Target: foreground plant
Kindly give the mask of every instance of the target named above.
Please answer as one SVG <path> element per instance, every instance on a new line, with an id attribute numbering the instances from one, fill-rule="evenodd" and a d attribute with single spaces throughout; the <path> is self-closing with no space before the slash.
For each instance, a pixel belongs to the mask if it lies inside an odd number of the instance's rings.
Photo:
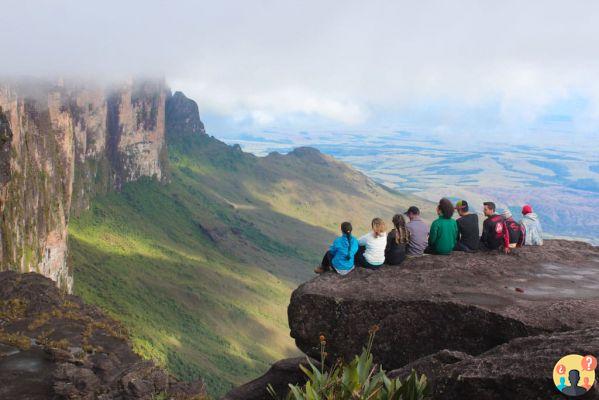
<path id="1" fill-rule="evenodd" d="M 378 326 L 371 329 L 367 346 L 363 350 L 360 356 L 356 356 L 351 362 L 347 364 L 340 360 L 335 363 L 329 370 L 325 370 L 325 362 L 326 355 L 325 348 L 326 342 L 324 337 L 320 336 L 321 350 L 321 368 L 316 367 L 308 358 L 309 368 L 299 366 L 309 379 L 305 385 L 289 385 L 290 390 L 285 399 L 290 400 L 422 400 L 428 394 L 427 379 L 425 375 L 419 375 L 413 370 L 403 382 L 399 379 L 390 379 L 379 365 L 375 364 L 371 353 L 372 345 Z M 275 400 L 279 398 L 270 384 L 267 390 Z"/>

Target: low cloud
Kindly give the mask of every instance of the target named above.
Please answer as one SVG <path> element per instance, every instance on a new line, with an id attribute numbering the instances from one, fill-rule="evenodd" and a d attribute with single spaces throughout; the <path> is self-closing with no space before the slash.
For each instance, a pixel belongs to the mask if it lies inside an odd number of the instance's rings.
<path id="1" fill-rule="evenodd" d="M 495 117 L 507 126 L 534 121 L 553 104 L 574 96 L 582 96 L 592 105 L 573 118 L 586 127 L 597 121 L 599 98 L 599 23 L 599 1 L 419 1 L 240 1 L 120 1 L 86 2 L 65 0 L 4 3 L 0 17 L 3 34 L 1 75 L 67 75 L 111 79 L 134 75 L 164 76 L 172 86 L 194 97 L 206 113 L 247 117 L 259 125 L 270 125 L 290 115 L 318 116 L 346 126 L 366 124 L 383 112 L 405 113 L 416 108 L 421 111 L 433 103 L 459 104 L 463 109 L 476 109 L 493 102 Z M 437 125 L 446 126 L 447 119 Z"/>

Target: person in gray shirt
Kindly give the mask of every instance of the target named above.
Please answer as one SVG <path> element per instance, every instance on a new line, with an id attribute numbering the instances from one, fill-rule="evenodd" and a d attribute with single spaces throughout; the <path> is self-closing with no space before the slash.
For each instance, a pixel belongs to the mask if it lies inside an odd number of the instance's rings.
<path id="1" fill-rule="evenodd" d="M 405 225 L 410 234 L 410 237 L 407 248 L 407 256 L 422 256 L 428 243 L 428 235 L 429 229 L 427 225 L 420 217 L 420 210 L 415 206 L 411 206 L 404 214 L 411 220 Z"/>

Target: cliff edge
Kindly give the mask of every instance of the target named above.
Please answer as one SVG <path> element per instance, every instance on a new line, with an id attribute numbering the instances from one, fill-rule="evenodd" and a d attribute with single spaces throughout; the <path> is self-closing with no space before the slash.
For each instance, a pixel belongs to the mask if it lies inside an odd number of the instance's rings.
<path id="1" fill-rule="evenodd" d="M 289 326 L 297 345 L 307 355 L 319 358 L 321 334 L 326 337 L 327 360 L 330 364 L 340 357 L 349 360 L 362 351 L 373 325 L 378 327 L 372 351 L 375 360 L 393 377 L 406 378 L 413 369 L 428 377 L 432 400 L 453 400 L 474 399 L 497 400 L 516 398 L 520 400 L 554 399 L 565 400 L 552 381 L 553 369 L 558 360 L 568 354 L 599 355 L 599 248 L 578 241 L 547 240 L 545 246 L 527 246 L 507 255 L 496 252 L 463 253 L 455 252 L 448 256 L 426 256 L 408 259 L 401 266 L 384 266 L 378 270 L 357 269 L 346 276 L 330 273 L 320 275 L 301 285 L 293 292 L 288 309 Z M 265 387 L 269 383 L 285 392 L 285 383 L 304 383 L 307 378 L 299 373 L 299 366 L 305 359 L 282 360 L 263 376 L 231 391 L 223 400 L 238 399 L 266 400 L 270 398 Z M 581 398 L 599 399 L 596 387 Z"/>
<path id="2" fill-rule="evenodd" d="M 144 361 L 132 351 L 126 330 L 118 323 L 105 315 L 95 307 L 86 305 L 78 297 L 63 294 L 50 279 L 34 273 L 20 274 L 10 271 L 0 272 L 0 383 L 0 399 L 24 399 L 35 400 L 60 398 L 77 399 L 149 399 L 162 394 L 175 399 L 198 399 L 205 394 L 204 384 L 200 381 L 189 383 L 179 382 L 151 361 Z"/>
<path id="3" fill-rule="evenodd" d="M 427 256 L 409 259 L 398 267 L 387 266 L 375 271 L 359 269 L 346 276 L 330 273 L 315 278 L 296 289 L 292 295 L 288 313 L 291 335 L 300 349 L 310 356 L 318 356 L 319 335 L 326 335 L 329 355 L 348 359 L 359 353 L 368 336 L 369 329 L 376 324 L 380 328 L 373 349 L 374 358 L 387 369 L 398 368 L 421 357 L 446 349 L 454 350 L 476 355 L 516 338 L 544 333 L 580 329 L 594 326 L 599 320 L 599 249 L 585 243 L 550 239 L 544 247 L 527 246 L 511 254 L 454 252 L 449 256 Z"/>
<path id="4" fill-rule="evenodd" d="M 16 82 L 0 82 L 0 270 L 34 271 L 50 278 L 67 291 L 71 291 L 73 282 L 67 264 L 69 218 L 88 208 L 91 200 L 95 195 L 121 189 L 124 184 L 145 177 L 152 177 L 162 182 L 168 181 L 169 177 L 166 132 L 166 125 L 177 127 L 187 135 L 197 135 L 205 133 L 195 103 L 178 91 L 173 96 L 162 81 L 134 81 L 112 86 L 101 86 L 90 84 L 37 81 Z"/>

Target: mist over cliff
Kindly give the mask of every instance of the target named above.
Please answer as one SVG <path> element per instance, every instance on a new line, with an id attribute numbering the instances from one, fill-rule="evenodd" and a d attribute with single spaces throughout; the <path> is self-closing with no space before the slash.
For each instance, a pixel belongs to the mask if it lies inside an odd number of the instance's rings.
<path id="1" fill-rule="evenodd" d="M 152 177 L 161 182 L 168 180 L 165 128 L 165 112 L 171 94 L 164 82 L 141 80 L 109 85 L 40 81 L 0 82 L 0 264 L 2 269 L 39 272 L 49 277 L 68 290 L 72 288 L 72 278 L 66 265 L 68 221 L 70 217 L 87 208 L 94 195 L 120 189 L 124 183 L 135 181 L 141 177 Z"/>

